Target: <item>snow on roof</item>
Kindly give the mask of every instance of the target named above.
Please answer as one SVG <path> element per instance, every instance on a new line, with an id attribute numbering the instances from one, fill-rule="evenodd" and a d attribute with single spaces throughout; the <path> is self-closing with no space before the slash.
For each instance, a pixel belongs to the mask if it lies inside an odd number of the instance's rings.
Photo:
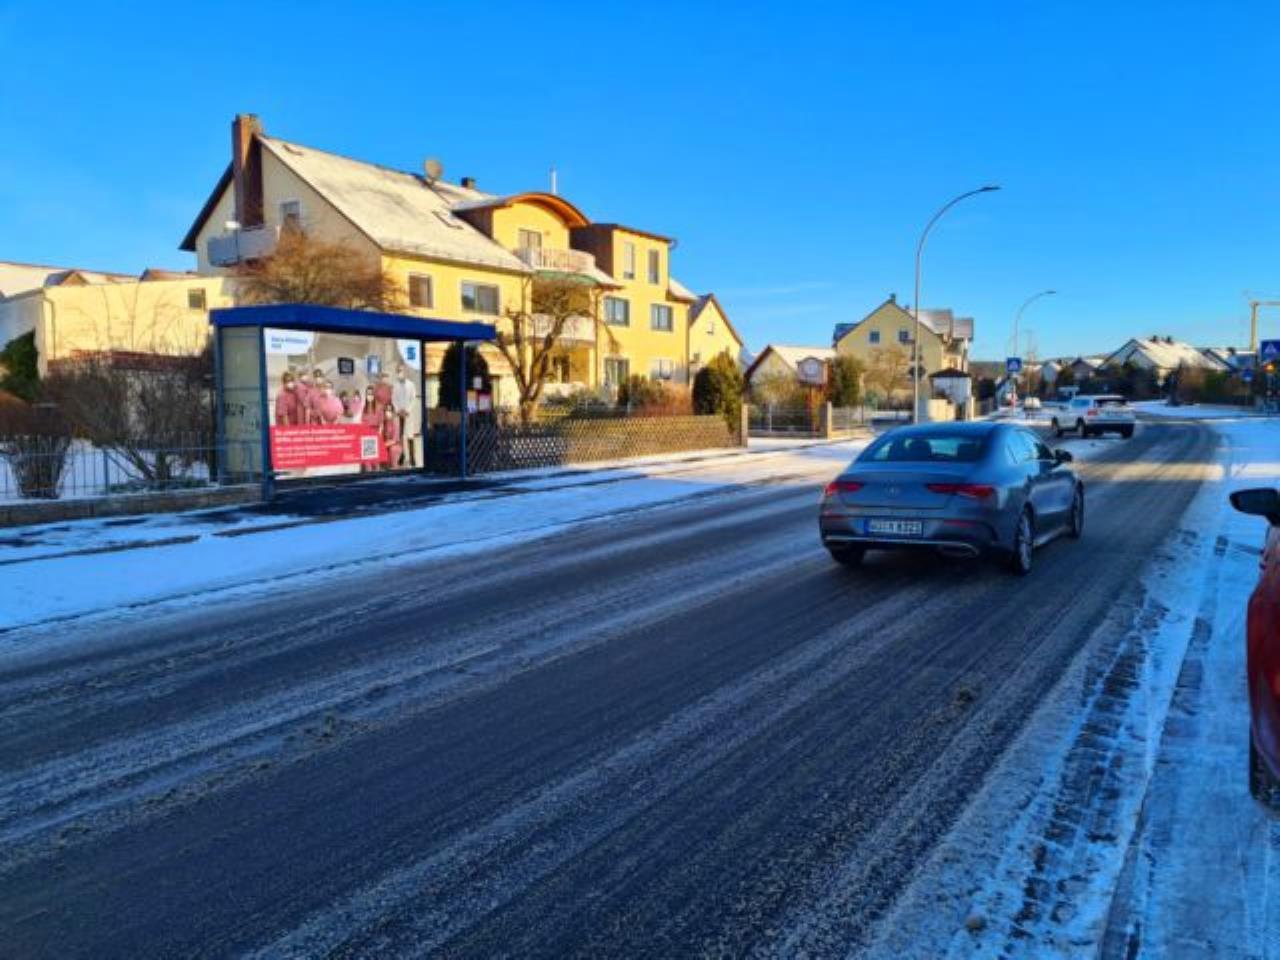
<path id="1" fill-rule="evenodd" d="M 441 181 L 430 184 L 420 176 L 295 144 L 260 134 L 261 143 L 383 249 L 528 273 L 529 269 L 519 258 L 453 212 L 456 206 L 492 199 L 492 195 Z"/>
<path id="2" fill-rule="evenodd" d="M 699 313 L 703 304 L 695 294 L 673 276 L 669 276 L 668 281 L 669 293 L 677 299 L 697 302 L 695 308 Z"/>
<path id="3" fill-rule="evenodd" d="M 1115 365 L 1122 365 L 1136 354 L 1142 354 L 1151 365 L 1160 369 L 1171 370 L 1181 367 L 1208 369 L 1226 369 L 1228 365 L 1218 358 L 1208 355 L 1192 345 L 1166 337 L 1133 338 L 1105 361 Z"/>
<path id="4" fill-rule="evenodd" d="M 25 263 L 0 261 L 0 297 L 10 297 L 45 287 L 59 285 L 73 275 L 78 275 L 85 283 L 109 283 L 128 281 L 136 278 L 123 274 L 86 270 L 78 268 L 29 264 Z"/>
<path id="5" fill-rule="evenodd" d="M 790 366 L 794 368 L 803 360 L 811 357 L 826 360 L 836 357 L 836 350 L 829 347 L 799 346 L 790 345 L 768 344 L 765 349 L 773 351 Z"/>

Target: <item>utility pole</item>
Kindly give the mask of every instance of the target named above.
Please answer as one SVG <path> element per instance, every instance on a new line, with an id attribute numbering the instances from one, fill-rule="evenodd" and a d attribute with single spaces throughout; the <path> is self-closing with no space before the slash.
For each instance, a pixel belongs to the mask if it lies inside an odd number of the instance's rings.
<path id="1" fill-rule="evenodd" d="M 1260 307 L 1280 307 L 1280 301 L 1264 301 L 1254 300 L 1250 302 L 1251 312 L 1249 351 L 1256 354 L 1258 347 L 1258 312 Z"/>

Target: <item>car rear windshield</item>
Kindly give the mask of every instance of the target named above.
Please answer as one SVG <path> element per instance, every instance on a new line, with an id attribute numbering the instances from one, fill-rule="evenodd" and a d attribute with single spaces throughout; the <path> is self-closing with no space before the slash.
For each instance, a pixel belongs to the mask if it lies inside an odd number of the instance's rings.
<path id="1" fill-rule="evenodd" d="M 1124 397 L 1118 396 L 1105 396 L 1097 398 L 1096 403 L 1098 407 L 1126 405 L 1126 401 Z"/>
<path id="2" fill-rule="evenodd" d="M 965 431 L 938 430 L 897 436 L 890 434 L 876 441 L 857 459 L 861 462 L 930 462 L 971 463 L 980 460 L 987 445 L 987 436 Z"/>

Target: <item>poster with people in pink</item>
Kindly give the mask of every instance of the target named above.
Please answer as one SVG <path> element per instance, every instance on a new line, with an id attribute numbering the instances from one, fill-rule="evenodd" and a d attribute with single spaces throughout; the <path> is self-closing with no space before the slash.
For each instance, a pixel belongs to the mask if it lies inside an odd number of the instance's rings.
<path id="1" fill-rule="evenodd" d="M 422 466 L 422 347 L 418 341 L 378 337 L 267 328 L 263 333 L 272 416 L 270 431 L 273 466 L 282 479 L 412 469 Z"/>

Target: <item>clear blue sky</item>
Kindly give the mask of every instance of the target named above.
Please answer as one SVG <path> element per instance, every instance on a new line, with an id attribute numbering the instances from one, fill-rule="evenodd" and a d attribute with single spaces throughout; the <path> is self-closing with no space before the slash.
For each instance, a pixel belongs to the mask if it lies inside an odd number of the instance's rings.
<path id="1" fill-rule="evenodd" d="M 56 5 L 0 2 L 0 258 L 132 271 L 148 266 L 191 266 L 176 246 L 228 159 L 229 122 L 236 111 L 259 113 L 270 134 L 414 171 L 428 154 L 442 158 L 448 179 L 470 174 L 494 192 L 544 187 L 554 161 L 562 191 L 594 219 L 626 222 L 679 238 L 675 274 L 698 291 L 715 290 L 754 350 L 769 342 L 826 344 L 834 322 L 857 320 L 892 291 L 910 300 L 915 237 L 934 209 L 957 192 L 992 181 L 1004 189 L 958 207 L 934 232 L 925 261 L 924 303 L 977 317 L 977 357 L 1002 356 L 1016 305 L 1045 286 L 1062 291 L 1027 312 L 1041 355 L 1106 351 L 1130 336 L 1161 332 L 1206 344 L 1240 343 L 1248 331 L 1244 290 L 1280 295 L 1280 7 L 1273 3 L 913 3 L 728 5 L 630 3 L 622 13 L 606 3 L 297 4 Z M 1280 337 L 1274 314 L 1263 330 Z"/>

